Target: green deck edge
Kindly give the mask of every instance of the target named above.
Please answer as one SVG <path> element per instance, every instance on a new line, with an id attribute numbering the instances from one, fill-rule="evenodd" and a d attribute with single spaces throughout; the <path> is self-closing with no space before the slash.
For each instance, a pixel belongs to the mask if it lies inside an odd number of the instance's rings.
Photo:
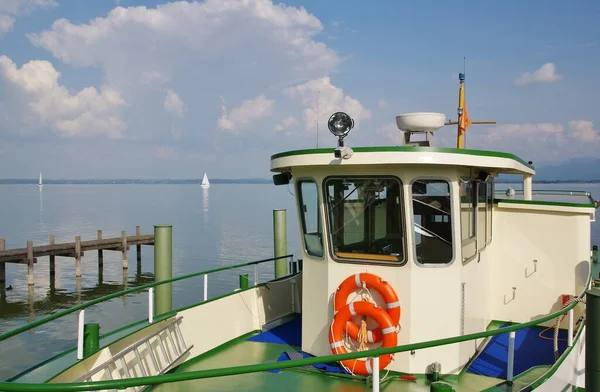
<path id="1" fill-rule="evenodd" d="M 548 201 L 534 200 L 500 199 L 494 199 L 494 203 L 524 204 L 529 205 L 538 205 L 557 206 L 572 207 L 587 208 L 591 208 L 596 209 L 595 204 L 587 203 L 580 203 L 560 202 Z"/>
<path id="2" fill-rule="evenodd" d="M 573 341 L 573 345 L 567 348 L 559 358 L 546 373 L 524 389 L 520 392 L 529 392 L 540 386 L 552 376 L 566 359 L 576 345 L 580 338 L 586 324 L 585 320 L 583 320 Z"/>
<path id="3" fill-rule="evenodd" d="M 502 152 L 486 150 L 459 149 L 455 148 L 437 147 L 418 147 L 396 146 L 376 146 L 374 147 L 352 147 L 353 151 L 357 153 L 366 152 L 425 152 L 446 153 L 486 157 L 505 158 L 515 161 L 535 171 L 534 166 L 513 154 Z M 271 160 L 288 156 L 316 154 L 328 153 L 330 154 L 334 152 L 335 148 L 322 148 L 318 149 L 306 149 L 296 150 L 278 153 L 271 156 Z"/>
<path id="4" fill-rule="evenodd" d="M 131 335 L 157 323 L 165 320 L 175 315 L 179 312 L 234 295 L 246 291 L 259 287 L 268 287 L 269 284 L 290 278 L 301 274 L 301 272 L 294 274 L 290 274 L 283 277 L 275 279 L 252 286 L 245 289 L 240 289 L 215 297 L 178 308 L 170 312 L 159 315 L 155 317 L 153 323 L 144 325 L 140 328 L 136 329 L 116 340 L 107 343 L 98 348 L 101 350 Z M 46 360 L 6 380 L 9 382 L 15 381 L 20 378 L 44 365 L 61 358 L 75 351 L 78 347 L 73 347 Z M 119 328 L 100 336 L 100 340 L 105 339 L 110 336 L 131 328 L 147 323 L 147 319 L 143 319 Z M 77 360 L 64 369 L 45 381 L 46 383 L 60 375 L 77 363 Z"/>

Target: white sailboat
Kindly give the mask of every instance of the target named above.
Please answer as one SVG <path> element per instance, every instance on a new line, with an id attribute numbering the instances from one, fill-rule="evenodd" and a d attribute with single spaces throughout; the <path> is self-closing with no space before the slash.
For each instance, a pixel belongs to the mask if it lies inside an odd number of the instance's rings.
<path id="1" fill-rule="evenodd" d="M 42 174 L 40 171 L 38 186 L 39 189 L 42 189 L 43 187 L 42 178 Z"/>
<path id="2" fill-rule="evenodd" d="M 201 185 L 202 188 L 209 188 L 210 186 L 210 184 L 207 176 L 205 172 L 204 175 Z"/>

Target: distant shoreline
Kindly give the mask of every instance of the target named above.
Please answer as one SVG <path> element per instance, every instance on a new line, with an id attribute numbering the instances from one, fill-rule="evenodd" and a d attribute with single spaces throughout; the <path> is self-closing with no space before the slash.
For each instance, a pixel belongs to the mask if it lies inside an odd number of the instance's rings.
<path id="1" fill-rule="evenodd" d="M 43 185 L 118 185 L 137 184 L 141 185 L 164 184 L 200 184 L 202 179 L 157 179 L 153 180 L 149 179 L 45 179 Z M 258 178 L 252 178 L 248 179 L 210 179 L 211 184 L 273 184 L 272 179 Z M 534 184 L 593 184 L 600 183 L 600 180 L 545 180 L 533 181 Z M 0 185 L 18 185 L 23 184 L 38 185 L 37 180 L 31 179 L 0 179 Z M 495 184 L 510 184 L 519 183 L 519 180 L 496 180 Z"/>
<path id="2" fill-rule="evenodd" d="M 138 184 L 142 185 L 147 184 L 201 184 L 202 179 L 156 179 L 154 180 L 146 179 L 63 179 L 44 179 L 43 185 L 70 185 L 74 184 L 97 185 L 120 184 L 122 185 L 129 184 Z M 272 184 L 272 179 L 210 179 L 210 184 Z M 0 185 L 13 185 L 26 184 L 37 185 L 39 181 L 28 179 L 0 179 Z"/>

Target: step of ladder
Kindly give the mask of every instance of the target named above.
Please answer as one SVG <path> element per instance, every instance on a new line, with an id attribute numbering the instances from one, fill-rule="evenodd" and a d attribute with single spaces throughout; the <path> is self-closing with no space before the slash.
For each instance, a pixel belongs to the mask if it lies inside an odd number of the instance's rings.
<path id="1" fill-rule="evenodd" d="M 98 377 L 94 380 L 94 376 L 101 375 L 100 380 L 111 380 L 160 375 L 170 370 L 193 346 L 187 347 L 179 326 L 182 316 L 167 322 L 164 326 L 134 343 L 113 356 L 108 360 L 97 366 L 76 380 L 78 382 L 98 381 Z M 133 391 L 137 392 L 143 390 L 145 386 L 127 388 L 127 391 Z"/>

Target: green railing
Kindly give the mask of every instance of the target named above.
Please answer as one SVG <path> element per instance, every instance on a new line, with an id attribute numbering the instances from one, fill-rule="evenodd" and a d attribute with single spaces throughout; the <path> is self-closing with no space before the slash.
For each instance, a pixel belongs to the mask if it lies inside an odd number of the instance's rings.
<path id="1" fill-rule="evenodd" d="M 0 334 L 0 342 L 9 338 L 37 327 L 67 315 L 100 303 L 126 295 L 143 291 L 147 289 L 162 285 L 203 275 L 207 275 L 218 272 L 236 269 L 243 267 L 251 266 L 274 261 L 279 259 L 292 258 L 292 253 L 284 256 L 259 260 L 246 263 L 233 265 L 190 274 L 168 279 L 146 284 L 107 295 L 75 306 L 68 309 L 57 312 L 51 315 L 24 325 L 7 332 Z"/>
<path id="2" fill-rule="evenodd" d="M 154 282 L 142 285 L 100 297 L 55 313 L 51 315 L 1 334 L 0 335 L 0 342 L 55 320 L 79 311 L 80 323 L 83 319 L 82 316 L 84 309 L 116 298 L 131 294 L 142 292 L 147 290 L 152 297 L 154 287 L 203 275 L 204 277 L 204 300 L 200 303 L 213 300 L 217 298 L 208 299 L 206 288 L 208 275 L 219 272 L 237 269 L 250 266 L 254 266 L 255 284 L 259 283 L 259 271 L 258 266 L 263 263 L 274 262 L 283 259 L 288 259 L 289 269 L 290 273 L 297 273 L 298 266 L 293 260 L 293 254 L 286 255 L 218 268 L 203 271 L 186 275 Z M 100 338 L 103 339 L 117 332 L 138 326 L 143 326 L 144 323 L 150 324 L 161 321 L 175 313 L 175 311 L 156 315 L 150 309 L 148 319 L 138 321 L 101 335 Z M 13 380 L 23 376 L 33 370 L 39 368 L 40 363 L 21 372 L 17 375 L 10 378 L 9 380 Z M 80 350 L 76 347 L 42 362 L 41 364 L 46 364 L 74 350 Z"/>
<path id="3" fill-rule="evenodd" d="M 489 331 L 485 331 L 466 335 L 398 346 L 349 353 L 315 357 L 298 360 L 292 360 L 281 362 L 239 366 L 178 373 L 172 373 L 163 375 L 114 380 L 73 383 L 63 383 L 41 384 L 0 382 L 0 390 L 7 391 L 33 392 L 68 391 L 85 391 L 109 389 L 122 389 L 130 387 L 161 384 L 251 373 L 280 369 L 293 368 L 352 359 L 367 358 L 384 355 L 424 349 L 495 336 L 535 326 L 556 318 L 575 308 L 579 302 L 573 302 L 568 306 L 546 316 L 531 321 Z M 229 269 L 238 267 L 233 266 L 171 279 L 138 287 L 137 290 L 190 277 Z M 584 291 L 576 298 L 582 299 L 591 283 L 592 275 L 591 270 Z M 0 341 L 16 334 L 11 331 L 0 336 Z M 91 302 L 98 303 L 101 298 L 81 305 L 91 306 Z M 49 321 L 50 317 L 39 321 L 37 325 Z M 115 298 L 119 292 L 102 298 Z M 19 328 L 21 332 L 29 329 L 29 325 Z M 71 309 L 60 313 L 67 314 L 76 311 Z M 252 265 L 262 261 L 258 261 L 241 265 L 240 266 Z M 120 293 L 135 292 L 134 288 Z M 563 352 L 563 356 L 568 354 L 569 350 Z M 58 318 L 51 315 L 52 319 Z M 261 262 L 274 260 L 270 259 Z"/>

